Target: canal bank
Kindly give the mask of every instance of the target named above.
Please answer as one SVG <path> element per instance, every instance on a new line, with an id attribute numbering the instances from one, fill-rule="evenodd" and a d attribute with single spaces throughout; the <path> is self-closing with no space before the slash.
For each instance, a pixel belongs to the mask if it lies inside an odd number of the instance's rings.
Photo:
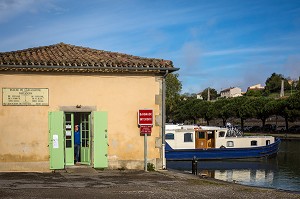
<path id="1" fill-rule="evenodd" d="M 93 198 L 184 198 L 273 198 L 300 198 L 300 193 L 285 192 L 273 189 L 258 188 L 235 184 L 207 178 L 204 178 L 170 170 L 166 171 L 148 172 L 132 170 L 125 170 L 121 171 L 115 170 L 108 170 L 100 171 L 86 168 L 82 169 L 76 167 L 66 171 L 62 171 L 54 173 L 0 173 L 0 198 Z"/>

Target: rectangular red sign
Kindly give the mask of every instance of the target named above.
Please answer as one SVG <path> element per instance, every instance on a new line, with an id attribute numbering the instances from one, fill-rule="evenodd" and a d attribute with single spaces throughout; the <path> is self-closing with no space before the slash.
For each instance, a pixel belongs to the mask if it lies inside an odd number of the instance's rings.
<path id="1" fill-rule="evenodd" d="M 140 109 L 138 113 L 138 125 L 151 125 L 152 127 L 153 123 L 153 110 L 149 109 Z"/>
<path id="2" fill-rule="evenodd" d="M 152 126 L 150 125 L 144 125 L 140 126 L 140 133 L 143 134 L 151 134 L 152 130 Z"/>

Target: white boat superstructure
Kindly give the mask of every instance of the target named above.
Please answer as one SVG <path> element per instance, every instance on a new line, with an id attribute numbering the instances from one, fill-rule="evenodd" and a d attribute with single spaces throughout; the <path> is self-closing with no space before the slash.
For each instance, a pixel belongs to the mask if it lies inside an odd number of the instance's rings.
<path id="1" fill-rule="evenodd" d="M 225 128 L 210 126 L 184 125 L 177 125 L 173 124 L 171 125 L 166 125 L 166 131 L 165 135 L 166 141 L 173 149 L 197 149 L 220 148 L 246 148 L 253 147 L 266 146 L 275 143 L 275 138 L 271 136 L 243 136 L 241 132 L 235 129 L 231 128 Z"/>

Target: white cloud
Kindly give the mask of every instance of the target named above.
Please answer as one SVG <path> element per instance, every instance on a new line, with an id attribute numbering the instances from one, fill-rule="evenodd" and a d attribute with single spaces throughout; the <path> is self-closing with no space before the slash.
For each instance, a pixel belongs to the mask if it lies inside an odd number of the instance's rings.
<path id="1" fill-rule="evenodd" d="M 223 50 L 211 51 L 205 52 L 204 51 L 203 56 L 212 56 L 229 55 L 235 54 L 250 53 L 258 53 L 269 52 L 280 51 L 291 50 L 291 48 L 285 47 L 287 48 L 273 47 L 259 47 L 255 48 L 248 48 L 230 49 Z"/>

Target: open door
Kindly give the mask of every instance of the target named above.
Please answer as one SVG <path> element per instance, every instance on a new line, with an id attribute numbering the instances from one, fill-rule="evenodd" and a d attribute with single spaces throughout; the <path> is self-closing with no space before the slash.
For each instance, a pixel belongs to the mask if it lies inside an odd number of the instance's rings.
<path id="1" fill-rule="evenodd" d="M 108 145 L 107 118 L 107 112 L 100 112 L 94 111 L 96 112 L 92 112 L 93 122 L 93 127 L 94 137 L 93 141 L 94 161 L 94 168 L 104 168 L 108 167 L 108 157 L 107 159 L 108 151 Z"/>
<path id="2" fill-rule="evenodd" d="M 65 165 L 69 166 L 70 165 L 74 165 L 74 134 L 73 136 L 74 128 L 74 114 L 72 113 L 65 113 Z"/>
<path id="3" fill-rule="evenodd" d="M 91 165 L 90 164 L 90 113 L 81 113 L 80 116 L 80 120 L 81 138 L 80 157 L 81 164 Z"/>
<path id="4" fill-rule="evenodd" d="M 64 169 L 64 114 L 61 110 L 56 112 L 49 112 L 48 116 L 49 136 L 49 143 L 50 165 L 50 169 Z"/>

